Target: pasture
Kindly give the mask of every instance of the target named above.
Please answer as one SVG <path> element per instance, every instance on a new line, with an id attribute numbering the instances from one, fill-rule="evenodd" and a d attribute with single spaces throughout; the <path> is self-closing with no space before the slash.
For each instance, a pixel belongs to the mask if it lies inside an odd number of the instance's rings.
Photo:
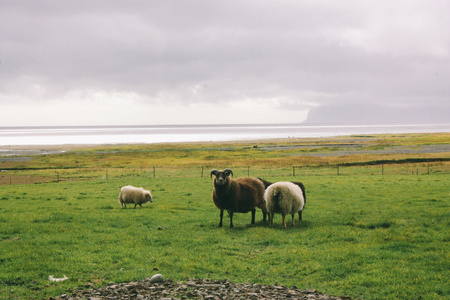
<path id="1" fill-rule="evenodd" d="M 154 177 L 151 172 L 135 171 L 137 161 L 131 157 L 137 154 L 131 150 L 128 155 L 131 167 L 127 167 L 125 154 L 120 154 L 120 161 L 126 167 L 119 176 L 99 177 L 88 180 L 52 182 L 33 184 L 4 185 L 0 187 L 0 298 L 11 299 L 34 298 L 39 299 L 57 296 L 90 283 L 99 286 L 112 282 L 124 282 L 138 280 L 160 273 L 176 281 L 196 278 L 227 279 L 231 281 L 294 286 L 303 289 L 315 289 L 332 295 L 348 295 L 356 299 L 446 299 L 450 298 L 449 273 L 450 179 L 448 173 L 442 172 L 412 176 L 399 174 L 384 175 L 319 175 L 297 176 L 270 174 L 270 167 L 263 163 L 262 176 L 269 181 L 288 180 L 301 180 L 307 188 L 307 204 L 301 221 L 293 228 L 288 217 L 288 230 L 281 229 L 281 216 L 275 215 L 273 228 L 262 222 L 262 212 L 257 210 L 256 225 L 250 226 L 251 214 L 234 214 L 234 229 L 228 228 L 228 217 L 224 216 L 224 228 L 218 228 L 219 211 L 211 201 L 212 181 L 207 170 L 204 177 L 175 174 Z M 121 209 L 117 199 L 120 187 L 129 184 L 151 189 L 154 201 L 137 208 Z M 52 156 L 39 156 L 29 164 L 63 162 L 66 157 L 66 164 L 86 164 L 105 160 L 106 154 L 88 151 L 82 156 L 91 158 L 84 161 L 70 153 Z M 222 168 L 225 160 L 242 160 L 239 152 L 227 151 L 223 153 L 212 152 L 209 156 L 217 156 L 217 167 Z M 48 281 L 49 274 L 58 277 L 68 276 L 69 280 L 57 283 Z M 255 155 L 255 162 L 247 155 L 244 161 L 260 167 L 262 158 Z M 200 156 L 188 155 L 186 159 L 196 164 Z M 234 173 L 236 177 L 246 176 L 246 169 Z M 171 154 L 168 150 L 163 159 L 170 162 Z M 110 159 L 108 163 L 116 166 L 118 159 Z M 215 158 L 206 158 L 201 156 L 213 165 Z M 256 169 L 250 176 L 261 176 Z M 174 150 L 174 160 L 179 160 Z M 440 157 L 449 157 L 447 152 Z"/>

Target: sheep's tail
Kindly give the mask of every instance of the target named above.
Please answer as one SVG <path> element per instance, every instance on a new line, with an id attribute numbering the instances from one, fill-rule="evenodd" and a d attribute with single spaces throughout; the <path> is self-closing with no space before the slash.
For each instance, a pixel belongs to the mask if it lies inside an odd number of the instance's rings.
<path id="1" fill-rule="evenodd" d="M 282 194 L 281 191 L 277 190 L 273 195 L 273 206 L 274 208 L 278 208 L 279 210 L 280 206 L 279 203 L 282 197 L 281 198 Z"/>

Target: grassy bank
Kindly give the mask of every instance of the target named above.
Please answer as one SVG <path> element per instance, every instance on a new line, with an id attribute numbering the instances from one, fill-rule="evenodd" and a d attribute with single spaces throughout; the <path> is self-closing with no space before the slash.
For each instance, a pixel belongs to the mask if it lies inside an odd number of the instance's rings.
<path id="1" fill-rule="evenodd" d="M 355 136 L 320 139 L 288 139 L 226 143 L 183 143 L 163 144 L 75 146 L 71 145 L 53 146 L 9 147 L 0 147 L 0 151 L 11 153 L 16 151 L 22 155 L 0 157 L 0 185 L 106 178 L 116 178 L 139 173 L 143 176 L 154 177 L 208 176 L 208 169 L 229 167 L 238 170 L 238 176 L 286 176 L 290 175 L 305 176 L 315 175 L 326 176 L 338 174 L 353 175 L 384 174 L 388 175 L 427 174 L 450 174 L 450 133 L 427 134 Z M 26 155 L 22 153 L 53 153 L 54 154 Z"/>
<path id="2" fill-rule="evenodd" d="M 307 187 L 308 199 L 303 221 L 294 228 L 281 229 L 281 216 L 276 216 L 273 229 L 262 222 L 262 212 L 257 212 L 257 224 L 250 227 L 251 214 L 237 214 L 234 218 L 235 228 L 218 228 L 219 212 L 211 201 L 212 185 L 208 170 L 204 178 L 179 176 L 154 178 L 148 173 L 133 170 L 139 166 L 137 157 L 145 157 L 152 148 L 143 145 L 118 147 L 106 150 L 90 148 L 60 155 L 34 158 L 29 164 L 49 162 L 69 165 L 78 164 L 122 164 L 127 171 L 121 176 L 71 182 L 53 182 L 38 184 L 0 186 L 0 298 L 45 298 L 62 294 L 88 283 L 101 284 L 138 280 L 159 273 L 176 281 L 196 277 L 266 284 L 294 285 L 302 289 L 313 288 L 329 294 L 344 295 L 365 299 L 447 299 L 450 295 L 447 279 L 450 275 L 449 236 L 449 174 L 399 175 L 329 175 L 300 177 Z M 265 171 L 261 175 L 271 181 L 295 179 L 291 176 L 270 175 L 270 167 L 259 165 L 257 155 L 242 156 L 248 151 L 259 151 L 262 147 L 253 148 L 239 143 L 232 145 L 217 144 L 208 154 L 200 154 L 203 150 L 183 152 L 193 164 L 203 161 L 205 155 L 222 157 L 221 161 L 209 160 L 209 164 L 222 168 L 224 161 L 244 160 L 256 167 L 253 176 L 259 176 L 256 166 Z M 119 188 L 127 184 L 146 187 L 152 191 L 154 203 L 147 204 L 141 209 L 121 209 L 117 199 Z M 166 164 L 173 160 L 180 164 L 176 148 L 193 149 L 193 145 L 179 145 L 169 148 L 163 159 L 163 152 L 155 156 Z M 67 281 L 56 283 L 48 281 L 49 275 L 70 277 Z M 225 147 L 248 147 L 219 152 Z M 238 176 L 246 176 L 244 168 Z"/>
<path id="3" fill-rule="evenodd" d="M 74 146 L 69 145 L 55 146 L 31 146 L 29 150 L 38 149 L 42 152 L 60 150 L 67 152 L 59 154 L 30 156 L 23 155 L 14 159 L 6 159 L 0 160 L 0 168 L 5 169 L 29 170 L 48 169 L 99 168 L 143 169 L 158 166 L 172 167 L 177 166 L 256 166 L 260 167 L 297 166 L 307 166 L 312 167 L 328 165 L 339 165 L 351 163 L 369 163 L 382 160 L 391 161 L 408 159 L 413 160 L 438 160 L 443 158 L 450 159 L 450 133 L 430 134 L 382 135 L 341 137 L 320 139 L 314 138 L 237 142 L 181 143 L 159 144 Z"/>

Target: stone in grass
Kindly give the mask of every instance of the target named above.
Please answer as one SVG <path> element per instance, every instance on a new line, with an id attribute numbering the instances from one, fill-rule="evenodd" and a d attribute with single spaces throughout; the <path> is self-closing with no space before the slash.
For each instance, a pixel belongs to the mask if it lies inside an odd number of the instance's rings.
<path id="1" fill-rule="evenodd" d="M 150 283 L 159 283 L 163 282 L 163 276 L 160 274 L 157 274 L 153 275 L 150 279 Z"/>

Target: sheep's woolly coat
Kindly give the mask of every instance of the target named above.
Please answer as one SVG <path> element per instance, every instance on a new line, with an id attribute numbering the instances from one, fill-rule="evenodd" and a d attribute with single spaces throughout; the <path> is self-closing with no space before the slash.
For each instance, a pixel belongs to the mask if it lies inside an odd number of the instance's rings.
<path id="1" fill-rule="evenodd" d="M 301 182 L 293 181 L 289 181 L 295 184 L 301 188 L 303 195 L 304 200 L 304 204 L 306 205 L 307 199 L 306 194 L 306 190 L 304 184 Z M 257 178 L 262 181 L 266 189 L 271 185 L 274 183 L 270 182 L 269 182 L 261 178 Z"/>
<path id="2" fill-rule="evenodd" d="M 270 185 L 266 190 L 264 195 L 270 220 L 270 225 L 273 226 L 273 219 L 274 213 L 280 213 L 282 216 L 282 225 L 286 228 L 285 216 L 291 213 L 292 217 L 292 225 L 295 225 L 294 217 L 295 213 L 299 213 L 299 218 L 301 221 L 301 211 L 303 210 L 305 202 L 301 188 L 297 185 L 291 182 L 277 182 Z"/>
<path id="3" fill-rule="evenodd" d="M 142 208 L 142 204 L 144 204 L 148 202 L 153 202 L 151 192 L 142 188 L 137 188 L 129 185 L 121 188 L 121 190 L 119 194 L 119 204 L 120 202 L 122 208 L 126 208 L 126 204 L 129 203 L 133 203 L 135 204 L 134 209 L 139 204 Z"/>
<path id="4" fill-rule="evenodd" d="M 222 186 L 214 185 L 215 189 L 213 191 L 213 201 L 217 208 L 240 213 L 246 213 L 257 207 L 265 210 L 264 195 L 264 187 L 257 179 L 248 177 L 246 178 L 239 178 L 230 180 L 229 184 Z"/>

